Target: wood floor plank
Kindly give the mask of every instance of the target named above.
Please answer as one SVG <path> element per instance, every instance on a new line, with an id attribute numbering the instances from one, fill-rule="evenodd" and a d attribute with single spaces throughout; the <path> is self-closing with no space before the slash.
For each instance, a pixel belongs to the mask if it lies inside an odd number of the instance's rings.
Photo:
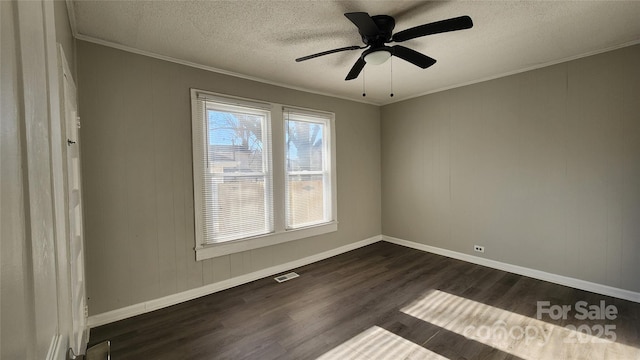
<path id="1" fill-rule="evenodd" d="M 112 359 L 324 359 L 339 353 L 340 358 L 369 359 L 404 357 L 408 359 L 588 359 L 640 360 L 640 304 L 574 289 L 384 242 L 375 244 L 295 269 L 301 277 L 282 283 L 266 278 L 170 307 L 96 328 L 91 330 L 90 345 L 110 339 Z M 574 305 L 578 300 L 598 305 L 600 301 L 617 307 L 620 315 L 614 320 L 607 319 L 580 321 L 572 317 L 565 319 L 537 318 L 537 301 L 547 301 L 556 305 Z M 590 327 L 615 325 L 616 342 L 592 343 L 567 343 L 567 339 L 578 335 L 566 329 L 568 325 Z M 512 329 L 545 329 L 534 337 L 484 337 L 477 330 L 494 328 L 501 321 Z"/>

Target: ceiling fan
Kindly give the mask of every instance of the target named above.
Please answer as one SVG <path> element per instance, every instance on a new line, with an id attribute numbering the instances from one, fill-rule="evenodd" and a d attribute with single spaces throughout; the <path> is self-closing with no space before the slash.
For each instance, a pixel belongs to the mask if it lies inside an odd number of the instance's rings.
<path id="1" fill-rule="evenodd" d="M 417 66 L 424 69 L 434 65 L 436 60 L 421 53 L 401 45 L 387 46 L 386 44 L 392 42 L 402 42 L 416 38 L 434 34 L 471 28 L 474 24 L 469 16 L 462 16 L 430 23 L 414 27 L 392 34 L 395 24 L 395 20 L 392 16 L 384 15 L 371 16 L 365 12 L 353 12 L 343 14 L 357 27 L 365 46 L 350 46 L 330 50 L 294 59 L 299 62 L 330 54 L 344 51 L 365 49 L 344 80 L 351 80 L 357 78 L 366 64 L 382 64 L 392 56 L 396 56 Z"/>

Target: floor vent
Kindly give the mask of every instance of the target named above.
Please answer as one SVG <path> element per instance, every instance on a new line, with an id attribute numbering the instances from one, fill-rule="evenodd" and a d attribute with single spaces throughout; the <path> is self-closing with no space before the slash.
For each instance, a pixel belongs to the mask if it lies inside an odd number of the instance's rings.
<path id="1" fill-rule="evenodd" d="M 274 278 L 276 281 L 280 283 L 290 280 L 299 276 L 297 273 L 293 272 L 292 272 Z"/>

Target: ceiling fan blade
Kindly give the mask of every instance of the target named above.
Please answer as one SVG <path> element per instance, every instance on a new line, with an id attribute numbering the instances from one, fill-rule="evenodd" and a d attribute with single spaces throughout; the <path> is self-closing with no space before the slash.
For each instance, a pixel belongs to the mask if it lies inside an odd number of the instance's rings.
<path id="1" fill-rule="evenodd" d="M 356 62 L 349 72 L 345 79 L 346 80 L 350 80 L 355 79 L 357 78 L 364 67 L 366 63 L 362 57 L 360 57 Z"/>
<path id="2" fill-rule="evenodd" d="M 299 62 L 326 55 L 344 51 L 352 50 L 356 50 L 365 48 L 366 47 L 354 46 L 349 46 L 347 47 L 339 48 L 321 52 L 319 53 L 314 54 L 305 56 L 295 59 L 296 62 Z"/>
<path id="3" fill-rule="evenodd" d="M 401 42 L 420 37 L 428 35 L 465 29 L 473 27 L 473 23 L 470 17 L 465 15 L 464 16 L 448 19 L 426 24 L 407 29 L 399 32 L 393 35 L 392 41 Z"/>
<path id="4" fill-rule="evenodd" d="M 343 14 L 352 22 L 357 26 L 361 35 L 369 36 L 373 36 L 377 35 L 380 31 L 378 27 L 368 13 L 364 12 L 352 12 Z"/>
<path id="5" fill-rule="evenodd" d="M 436 60 L 430 57 L 408 48 L 400 45 L 396 45 L 392 47 L 392 55 L 396 56 L 417 66 L 424 69 L 431 66 L 436 63 Z"/>

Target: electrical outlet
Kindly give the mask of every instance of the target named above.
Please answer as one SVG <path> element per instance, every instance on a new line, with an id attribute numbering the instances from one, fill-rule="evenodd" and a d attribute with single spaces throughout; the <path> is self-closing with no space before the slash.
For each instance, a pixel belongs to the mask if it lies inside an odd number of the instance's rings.
<path id="1" fill-rule="evenodd" d="M 476 245 L 474 245 L 474 251 L 482 253 L 484 253 L 484 246 Z"/>
<path id="2" fill-rule="evenodd" d="M 87 318 L 88 318 L 89 314 L 89 311 L 88 306 L 84 306 L 84 317 Z"/>

